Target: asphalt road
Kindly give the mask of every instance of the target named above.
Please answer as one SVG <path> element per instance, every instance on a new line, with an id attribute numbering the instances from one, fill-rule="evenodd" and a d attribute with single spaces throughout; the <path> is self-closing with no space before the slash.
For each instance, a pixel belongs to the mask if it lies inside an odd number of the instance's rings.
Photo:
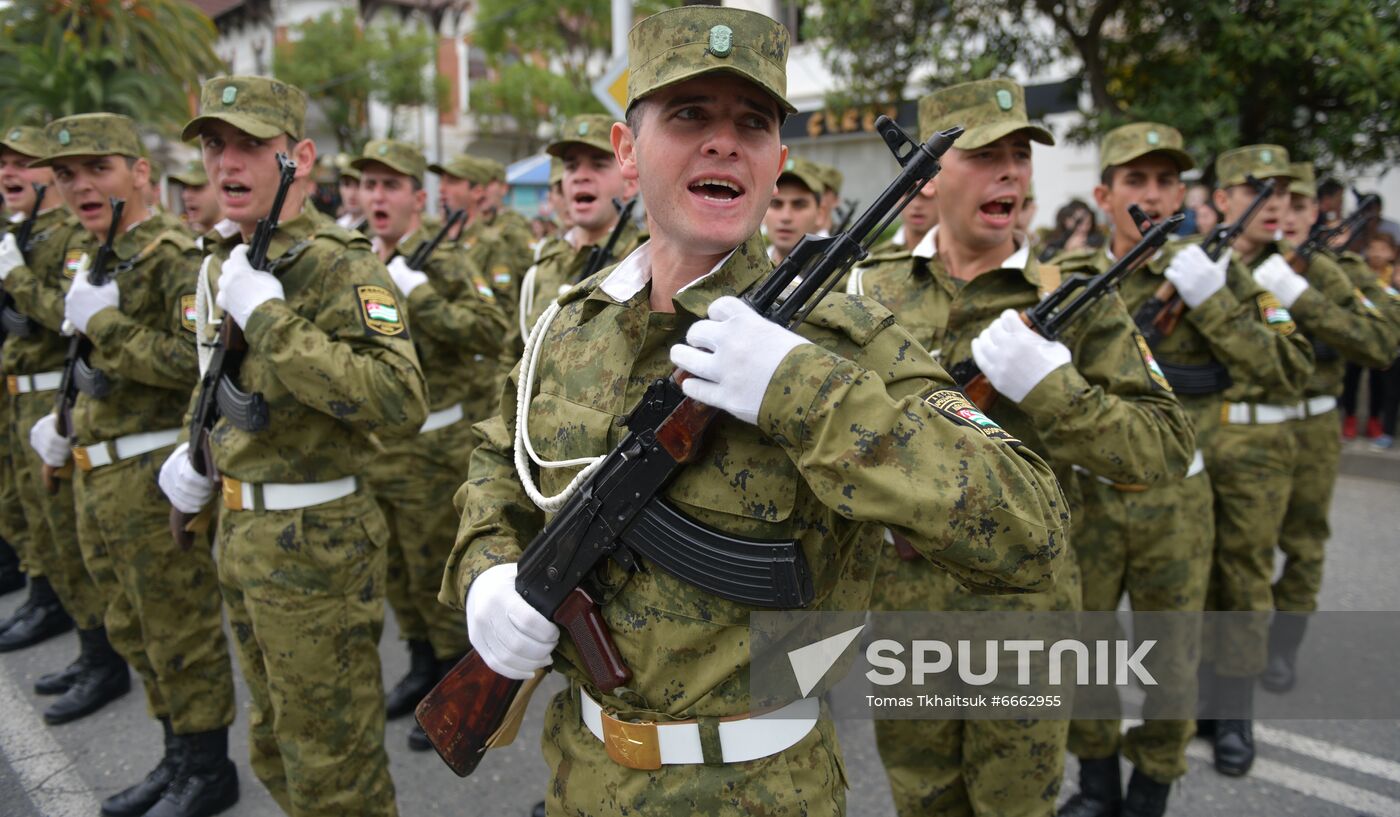
<path id="1" fill-rule="evenodd" d="M 76 637 L 69 635 L 23 651 L 0 656 L 0 813 L 10 817 L 96 815 L 98 800 L 137 780 L 159 760 L 159 729 L 146 715 L 139 690 L 87 719 L 56 728 L 44 727 L 38 714 L 46 702 L 31 693 L 33 681 L 42 673 L 65 664 L 77 651 Z M 1192 772 L 1175 787 L 1170 814 L 1186 816 L 1305 815 L 1312 817 L 1400 817 L 1400 724 L 1394 721 L 1278 721 L 1259 724 L 1260 757 L 1250 777 L 1227 779 L 1210 770 L 1208 744 L 1197 740 L 1190 752 Z M 413 754 L 406 749 L 407 720 L 391 721 L 386 732 L 402 815 L 526 815 L 531 804 L 542 798 L 548 774 L 537 750 L 543 694 L 537 694 L 516 744 L 490 754 L 472 777 L 460 781 L 432 754 Z M 1321 607 L 1333 610 L 1400 610 L 1400 482 L 1345 475 L 1339 482 L 1332 514 L 1334 528 Z M 868 722 L 842 722 L 839 727 L 852 785 L 847 804 L 851 815 L 890 815 L 893 809 Z M 260 817 L 280 814 L 246 764 L 246 692 L 239 683 L 240 714 L 230 742 L 242 776 L 242 801 L 227 813 L 231 817 Z M 389 615 L 382 645 L 385 680 L 390 683 L 404 672 L 408 660 Z M 0 598 L 0 616 L 6 615 L 23 600 L 20 593 Z M 1067 769 L 1066 796 L 1073 790 L 1074 762 Z"/>

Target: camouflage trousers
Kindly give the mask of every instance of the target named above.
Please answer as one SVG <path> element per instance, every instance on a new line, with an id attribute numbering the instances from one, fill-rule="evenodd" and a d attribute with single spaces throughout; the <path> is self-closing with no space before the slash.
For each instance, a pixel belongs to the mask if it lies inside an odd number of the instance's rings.
<path id="1" fill-rule="evenodd" d="M 0 400 L 0 536 L 10 543 L 20 558 L 21 569 L 32 577 L 45 576 L 42 560 L 33 558 L 30 551 L 26 517 L 19 496 L 16 475 L 15 451 L 29 450 L 27 428 L 22 438 L 15 436 L 13 428 L 13 411 L 10 400 Z"/>
<path id="2" fill-rule="evenodd" d="M 389 444 L 389 451 L 375 460 L 364 475 L 388 523 L 390 538 L 387 550 L 387 597 L 398 621 L 401 639 L 429 642 L 438 660 L 457 658 L 469 649 L 464 615 L 437 600 L 443 574 L 456 537 L 459 518 L 452 496 L 465 479 L 463 451 L 471 450 L 471 425 L 464 421 L 441 429 Z"/>
<path id="3" fill-rule="evenodd" d="M 1335 410 L 1322 415 L 1287 423 L 1298 446 L 1298 456 L 1293 474 L 1290 494 L 1278 544 L 1285 557 L 1284 569 L 1273 585 L 1273 605 L 1275 609 L 1288 612 L 1314 612 L 1317 608 L 1317 598 L 1322 583 L 1325 547 L 1330 535 L 1328 516 L 1340 464 L 1339 414 Z"/>
<path id="4" fill-rule="evenodd" d="M 1206 610 L 1254 612 L 1246 625 L 1229 628 L 1227 636 L 1203 643 L 1203 660 L 1214 662 L 1217 674 L 1224 677 L 1254 677 L 1263 671 L 1267 661 L 1268 614 L 1273 610 L 1272 582 L 1275 550 L 1278 544 L 1298 454 L 1297 440 L 1288 427 L 1277 424 L 1224 424 L 1216 431 L 1205 457 L 1214 495 L 1216 535 L 1213 562 L 1206 603 Z"/>
<path id="5" fill-rule="evenodd" d="M 218 528 L 220 585 L 250 698 L 249 744 L 252 769 L 288 815 L 396 815 L 395 794 L 384 746 L 385 717 L 378 645 L 383 623 L 386 525 L 370 494 L 363 492 L 306 509 L 283 511 L 221 511 Z"/>
<path id="6" fill-rule="evenodd" d="M 43 482 L 42 473 L 43 463 L 27 442 L 30 427 L 53 410 L 53 392 L 39 392 L 9 397 L 13 420 L 12 435 L 16 482 L 29 533 L 28 550 L 34 555 L 30 561 L 40 563 L 65 609 L 73 618 L 80 629 L 88 630 L 103 626 L 109 597 L 98 589 L 84 561 L 78 538 L 73 481 L 67 478 L 58 480 L 59 492 L 50 496 Z"/>
<path id="7" fill-rule="evenodd" d="M 844 815 L 847 783 L 834 728 L 825 714 L 805 737 L 787 750 L 754 761 L 728 764 L 666 765 L 655 771 L 640 771 L 621 766 L 609 757 L 602 742 L 581 722 L 578 685 L 574 684 L 552 698 L 546 711 L 542 744 L 544 757 L 552 773 L 546 796 L 547 814 L 575 817 L 615 817 L 623 814 L 643 817 L 813 817 Z M 654 720 L 666 720 L 659 712 Z"/>
<path id="8" fill-rule="evenodd" d="M 1201 473 L 1184 480 L 1139 493 L 1121 492 L 1093 480 L 1082 480 L 1084 506 L 1078 515 L 1073 544 L 1082 573 L 1084 611 L 1115 611 L 1125 592 L 1134 611 L 1201 611 L 1204 604 L 1214 542 L 1211 487 L 1208 474 Z M 1072 720 L 1068 747 L 1078 758 L 1106 758 L 1121 751 L 1137 768 L 1156 781 L 1166 783 L 1183 776 L 1187 770 L 1185 751 L 1195 729 L 1193 720 L 1149 719 L 1122 734 L 1120 720 Z M 1185 695 L 1194 701 L 1199 654 L 1195 642 L 1187 642 L 1178 654 L 1165 656 L 1153 667 L 1161 686 L 1147 687 L 1146 712 L 1165 691 L 1175 699 Z M 1086 687 L 1076 692 L 1081 700 L 1098 693 L 1099 687 Z M 1118 693 L 1110 688 L 1106 700 L 1111 707 Z"/>
<path id="9" fill-rule="evenodd" d="M 173 449 L 165 448 L 88 471 L 76 469 L 74 488 L 78 537 L 84 561 L 98 590 L 107 600 L 105 623 L 111 643 L 142 677 L 151 717 L 168 717 L 176 734 L 201 733 L 230 725 L 234 717 L 233 682 L 226 638 L 223 631 L 214 563 L 209 551 L 197 546 L 186 551 L 175 543 L 169 529 L 170 504 L 157 485 L 158 470 Z"/>
<path id="10" fill-rule="evenodd" d="M 890 783 L 899 817 L 922 815 L 991 815 L 1015 817 L 1047 817 L 1054 814 L 1063 775 L 1069 721 L 1025 719 L 1017 720 L 876 720 L 876 743 Z M 1080 577 L 1074 556 L 1069 551 L 1050 591 L 1016 595 L 988 595 L 971 593 L 939 567 L 923 559 L 903 561 L 892 544 L 885 545 L 876 578 L 872 609 L 878 611 L 1060 611 L 1080 609 Z"/>

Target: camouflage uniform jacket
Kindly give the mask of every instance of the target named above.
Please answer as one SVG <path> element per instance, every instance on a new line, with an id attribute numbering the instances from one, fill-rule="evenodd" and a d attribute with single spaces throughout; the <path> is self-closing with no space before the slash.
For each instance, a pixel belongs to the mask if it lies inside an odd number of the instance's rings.
<path id="1" fill-rule="evenodd" d="M 1252 383 L 1264 388 L 1298 391 L 1311 369 L 1311 356 L 1305 341 L 1294 335 L 1291 321 L 1268 321 L 1269 310 L 1278 305 L 1276 299 L 1257 285 L 1244 269 L 1232 261 L 1227 271 L 1227 285 L 1194 309 L 1187 309 L 1175 331 L 1151 350 L 1155 358 L 1165 365 L 1198 366 L 1219 362 L 1235 383 Z M 1164 273 L 1174 254 L 1196 239 L 1186 239 L 1173 242 L 1119 284 L 1119 295 L 1133 316 L 1165 281 Z M 1224 391 L 1207 394 L 1185 394 L 1177 390 L 1176 397 L 1188 409 L 1200 448 L 1205 446 L 1219 424 Z M 1098 274 L 1112 265 L 1106 247 L 1066 253 L 1053 260 L 1067 274 Z"/>
<path id="2" fill-rule="evenodd" d="M 578 228 L 572 228 L 562 239 L 551 241 L 542 246 L 537 259 L 532 267 L 534 273 L 532 283 L 533 299 L 529 313 L 523 316 L 523 327 L 533 327 L 535 323 L 552 302 L 567 292 L 580 278 L 595 245 L 589 244 L 576 248 L 570 239 L 570 235 Z M 634 223 L 629 221 L 624 227 L 612 254 L 614 261 L 622 259 L 647 239 Z M 526 300 L 522 295 L 520 308 L 523 312 Z"/>
<path id="3" fill-rule="evenodd" d="M 305 483 L 326 481 L 359 474 L 378 450 L 377 434 L 412 434 L 427 417 L 425 382 L 394 285 L 363 235 L 343 229 L 319 213 L 305 211 L 279 225 L 268 248 L 269 266 L 285 288 L 285 299 L 266 302 L 253 311 L 244 330 L 249 348 L 238 377 L 245 391 L 262 393 L 269 407 L 270 427 L 260 432 L 245 432 L 220 418 L 210 438 L 218 471 L 245 482 Z M 243 240 L 236 231 L 226 238 L 213 231 L 206 236 L 206 245 L 214 256 L 207 273 L 213 300 L 217 288 L 218 262 Z"/>
<path id="4" fill-rule="evenodd" d="M 460 247 L 443 242 L 434 251 L 421 271 L 428 276 L 428 283 L 414 289 L 406 301 L 413 328 L 413 342 L 427 382 L 429 409 L 435 411 L 466 402 L 467 416 L 480 419 L 494 412 L 497 395 L 497 362 L 508 325 L 491 288 Z M 432 239 L 427 227 L 422 227 L 399 241 L 398 253 L 410 258 L 421 244 Z"/>
<path id="5" fill-rule="evenodd" d="M 512 227 L 510 221 L 493 212 L 483 212 L 462 230 L 458 242 L 467 248 L 470 257 L 487 277 L 506 315 L 516 315 L 520 280 L 535 258 L 530 246 L 533 240 L 528 230 L 523 233 Z"/>
<path id="6" fill-rule="evenodd" d="M 12 270 L 3 287 L 14 300 L 15 308 L 31 320 L 31 333 L 28 337 L 9 336 L 4 344 L 0 369 L 9 374 L 35 374 L 58 370 L 63 367 L 69 340 L 60 334 L 64 312 L 64 297 L 68 280 L 64 259 L 70 243 L 77 243 L 86 233 L 65 207 L 57 207 L 39 215 L 31 236 L 31 246 L 26 265 Z"/>
<path id="7" fill-rule="evenodd" d="M 1395 288 L 1388 279 L 1383 281 L 1360 254 L 1350 251 L 1328 256 L 1333 259 L 1360 292 L 1375 305 L 1379 307 L 1382 312 L 1395 327 L 1396 334 L 1400 337 L 1400 291 Z"/>
<path id="8" fill-rule="evenodd" d="M 985 429 L 947 406 L 961 398 L 946 374 L 881 307 L 869 300 L 835 296 L 823 303 L 799 330 L 815 343 L 798 347 L 781 362 L 765 395 L 757 427 L 725 416 L 716 421 L 698 458 L 663 492 L 669 503 L 701 522 L 736 536 L 797 539 L 811 569 L 815 596 L 809 610 L 864 609 L 869 601 L 881 543 L 880 526 L 903 532 L 924 555 L 966 581 L 995 592 L 1046 587 L 1064 549 L 1065 503 L 1048 469 L 1038 457 L 994 427 Z M 675 295 L 676 314 L 650 311 L 648 284 L 620 302 L 603 291 L 612 274 L 605 269 L 561 298 L 563 309 L 539 341 L 543 344 L 529 409 L 529 437 L 540 456 L 552 461 L 605 453 L 625 436 L 619 423 L 654 379 L 670 375 L 669 350 L 715 298 L 744 291 L 772 269 L 755 234 L 711 273 Z M 714 596 L 651 566 L 629 575 L 611 561 L 600 568 L 602 614 L 635 678 L 629 688 L 596 697 L 628 717 L 728 716 L 748 710 L 749 614 L 756 609 Z M 471 581 L 492 565 L 517 561 L 544 521 L 524 492 L 512 462 L 518 368 L 503 393 L 502 416 L 478 425 L 468 479 L 455 498 L 463 517 L 439 600 L 461 608 Z M 588 684 L 570 639 L 562 639 L 554 664 L 578 684 Z M 547 470 L 536 479 L 544 494 L 559 493 L 578 468 Z M 646 244 L 614 270 L 645 263 Z"/>
<path id="9" fill-rule="evenodd" d="M 198 255 L 193 242 L 169 214 L 154 214 L 116 239 L 108 269 L 120 292 L 120 308 L 101 310 L 90 319 L 86 333 L 94 348 L 88 362 L 105 373 L 113 385 L 110 393 L 101 399 L 79 392 L 73 408 L 73 430 L 78 445 L 88 445 L 132 434 L 180 427 L 188 391 L 198 375 L 192 311 Z M 100 240 L 87 233 L 85 250 L 94 257 Z"/>
<path id="10" fill-rule="evenodd" d="M 1345 366 L 1348 361 L 1367 367 L 1383 368 L 1389 365 L 1395 349 L 1395 328 L 1378 305 L 1361 290 L 1332 258 L 1319 252 L 1310 261 L 1306 276 L 1310 286 L 1299 295 L 1289 310 L 1301 331 L 1313 344 L 1315 366 L 1304 390 L 1304 397 L 1324 395 L 1341 396 Z M 1291 247 L 1281 243 L 1277 249 L 1285 250 Z"/>

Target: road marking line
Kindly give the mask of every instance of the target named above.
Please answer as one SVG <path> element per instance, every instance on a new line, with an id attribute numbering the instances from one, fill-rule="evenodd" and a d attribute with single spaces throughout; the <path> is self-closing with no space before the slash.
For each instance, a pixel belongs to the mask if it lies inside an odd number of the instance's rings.
<path id="1" fill-rule="evenodd" d="M 28 699 L 4 671 L 0 671 L 0 712 L 6 713 L 0 719 L 0 750 L 18 775 L 22 786 L 39 812 L 47 817 L 90 817 L 99 812 L 99 804 L 90 787 L 73 768 L 73 762 L 49 733 L 48 729 L 36 714 Z"/>
<path id="2" fill-rule="evenodd" d="M 1314 758 L 1330 764 L 1395 782 L 1400 782 L 1400 763 L 1322 740 L 1261 724 L 1255 722 L 1254 731 L 1257 738 L 1271 745 Z"/>
<path id="3" fill-rule="evenodd" d="M 1400 801 L 1389 797 L 1264 758 L 1256 758 L 1247 778 L 1269 783 L 1373 817 L 1400 817 Z M 1187 748 L 1188 756 L 1204 762 L 1209 767 L 1213 762 L 1213 751 L 1207 743 L 1194 740 Z"/>

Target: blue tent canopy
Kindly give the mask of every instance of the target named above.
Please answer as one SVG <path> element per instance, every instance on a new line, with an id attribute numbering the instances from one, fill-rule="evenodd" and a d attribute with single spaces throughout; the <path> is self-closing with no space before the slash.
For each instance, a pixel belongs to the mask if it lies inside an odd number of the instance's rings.
<path id="1" fill-rule="evenodd" d="M 507 168 L 506 175 L 507 183 L 511 185 L 528 185 L 544 187 L 548 186 L 550 170 L 550 156 L 546 154 L 539 154 L 510 164 Z"/>

